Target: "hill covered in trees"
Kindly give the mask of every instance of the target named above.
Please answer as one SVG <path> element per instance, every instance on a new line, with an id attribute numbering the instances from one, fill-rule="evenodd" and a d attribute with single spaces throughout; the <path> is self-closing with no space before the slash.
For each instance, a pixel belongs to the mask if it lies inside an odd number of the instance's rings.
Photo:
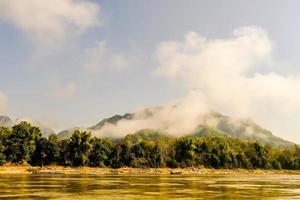
<path id="1" fill-rule="evenodd" d="M 259 141 L 260 143 L 267 144 L 284 147 L 293 145 L 293 143 L 287 141 L 281 138 L 275 136 L 269 131 L 263 128 L 251 120 L 247 119 L 234 120 L 229 117 L 216 112 L 210 112 L 202 117 L 191 132 L 183 132 L 179 135 L 207 136 L 209 135 L 228 136 L 248 141 Z M 106 135 L 107 136 L 111 135 L 111 130 L 106 128 L 109 126 L 113 127 L 114 126 L 116 127 L 120 124 L 126 124 L 124 123 L 133 124 L 135 120 L 138 124 L 140 119 L 145 120 L 145 121 L 154 116 L 157 111 L 161 109 L 160 107 L 145 109 L 138 113 L 127 113 L 123 115 L 116 115 L 109 118 L 104 119 L 94 126 L 86 128 L 71 128 L 58 133 L 58 138 L 64 139 L 69 137 L 73 134 L 74 130 L 89 131 L 95 136 L 99 136 L 98 132 L 101 132 L 100 136 Z M 169 134 L 165 131 L 160 129 L 155 129 L 159 132 Z M 151 128 L 146 126 L 139 130 Z M 115 140 L 119 138 L 115 136 L 112 136 Z"/>
<path id="2" fill-rule="evenodd" d="M 231 169 L 235 168 L 258 169 L 300 169 L 300 149 L 297 145 L 281 148 L 263 144 L 258 142 L 244 141 L 219 133 L 215 130 L 202 129 L 204 130 L 214 132 L 214 134 L 208 134 L 202 137 L 188 136 L 174 137 L 162 134 L 154 130 L 142 130 L 134 134 L 128 134 L 124 138 L 112 141 L 110 138 L 102 138 L 92 137 L 90 132 L 75 130 L 70 138 L 60 139 L 55 135 L 51 135 L 47 138 L 42 136 L 39 128 L 31 125 L 26 122 L 22 122 L 10 128 L 0 127 L 0 164 L 11 163 L 22 163 L 26 162 L 32 165 L 48 165 L 77 166 L 108 167 L 116 168 L 123 167 L 149 168 L 170 167 L 196 167 L 201 166 L 217 168 L 226 168 Z"/>

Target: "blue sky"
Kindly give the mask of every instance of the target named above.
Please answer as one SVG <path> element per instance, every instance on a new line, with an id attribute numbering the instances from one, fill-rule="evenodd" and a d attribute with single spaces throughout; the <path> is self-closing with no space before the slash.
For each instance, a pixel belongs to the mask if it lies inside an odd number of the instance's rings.
<path id="1" fill-rule="evenodd" d="M 72 126 L 86 126 L 95 124 L 103 118 L 114 114 L 128 112 L 141 107 L 159 105 L 185 96 L 190 91 L 205 83 L 188 83 L 189 77 L 158 75 L 156 70 L 161 67 L 168 68 L 162 64 L 166 61 L 158 58 L 157 53 L 163 43 L 173 41 L 184 45 L 186 35 L 192 31 L 207 40 L 234 40 L 233 31 L 241 27 L 259 26 L 267 36 L 263 40 L 272 43 L 272 52 L 267 52 L 266 57 L 272 56 L 271 66 L 264 68 L 252 68 L 246 73 L 274 74 L 279 75 L 279 80 L 288 85 L 285 89 L 291 87 L 292 94 L 298 86 L 300 40 L 299 1 L 267 1 L 241 1 L 237 0 L 219 1 L 214 0 L 206 1 L 191 0 L 187 1 L 174 0 L 154 1 L 140 1 L 136 0 L 118 1 L 101 0 L 89 1 L 72 0 L 50 1 L 24 0 L 23 6 L 18 8 L 19 0 L 0 0 L 0 96 L 1 112 L 14 118 L 29 116 L 59 130 Z M 290 112 L 286 106 L 280 107 L 280 102 L 285 103 L 284 99 L 290 99 L 295 96 L 278 91 L 269 96 L 265 93 L 246 105 L 252 110 L 258 109 L 255 113 L 242 112 L 241 117 L 250 117 L 282 137 L 300 142 L 300 138 L 297 134 L 299 112 Z M 228 103 L 215 101 L 212 105 L 225 114 L 239 116 L 240 112 L 231 112 L 232 108 Z M 274 107 L 266 109 L 266 113 L 261 113 L 262 101 L 269 101 L 274 102 Z M 211 96 L 207 95 L 208 100 L 214 102 Z M 270 65 L 263 62 L 256 65 Z M 287 112 L 281 117 L 282 110 Z"/>

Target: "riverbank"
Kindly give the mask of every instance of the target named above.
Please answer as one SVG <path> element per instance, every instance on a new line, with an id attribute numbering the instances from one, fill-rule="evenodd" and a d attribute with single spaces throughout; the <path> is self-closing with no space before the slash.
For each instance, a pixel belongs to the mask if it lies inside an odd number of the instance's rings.
<path id="1" fill-rule="evenodd" d="M 253 170 L 241 169 L 214 169 L 201 167 L 199 168 L 144 168 L 120 168 L 116 169 L 108 168 L 79 167 L 50 166 L 42 167 L 35 167 L 28 165 L 5 165 L 0 167 L 0 175 L 3 174 L 82 174 L 117 175 L 166 175 L 170 174 L 195 175 L 227 175 L 250 174 L 248 175 L 255 174 L 291 174 L 300 175 L 300 170 L 265 170 L 257 169 Z"/>

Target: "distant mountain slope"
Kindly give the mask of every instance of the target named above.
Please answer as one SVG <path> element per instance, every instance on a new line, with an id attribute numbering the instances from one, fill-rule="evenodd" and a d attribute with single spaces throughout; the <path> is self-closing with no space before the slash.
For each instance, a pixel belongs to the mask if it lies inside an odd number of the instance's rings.
<path id="1" fill-rule="evenodd" d="M 118 123 L 121 120 L 126 119 L 124 120 L 129 120 L 133 119 L 134 115 L 134 114 L 131 113 L 127 113 L 123 115 L 115 115 L 112 117 L 105 119 L 104 119 L 94 126 L 93 126 L 88 129 L 93 130 L 98 130 L 102 128 L 105 124 L 114 124 L 114 125 Z"/>
<path id="2" fill-rule="evenodd" d="M 246 119 L 234 120 L 227 116 L 214 112 L 213 113 L 209 115 L 206 123 L 199 125 L 197 129 L 193 134 L 195 136 L 221 135 L 226 135 L 232 137 L 238 138 L 242 140 L 257 141 L 267 144 L 278 146 L 289 146 L 294 144 L 279 137 L 273 135 L 270 131 L 263 128 L 251 120 L 250 119 Z M 213 119 L 217 123 L 210 123 L 209 120 Z"/>
<path id="3" fill-rule="evenodd" d="M 214 136 L 226 136 L 238 138 L 243 140 L 256 141 L 277 146 L 289 146 L 294 144 L 275 136 L 269 131 L 263 128 L 254 122 L 248 119 L 246 120 L 234 120 L 227 116 L 222 115 L 216 112 L 210 112 L 209 114 L 205 115 L 203 120 L 199 123 L 196 129 L 191 133 L 183 133 L 187 135 L 189 134 L 195 136 L 201 137 Z M 104 119 L 94 126 L 84 129 L 80 128 L 78 129 L 82 130 L 87 130 L 95 133 L 100 130 L 106 125 L 115 125 L 122 121 L 123 122 L 127 120 L 129 121 L 135 119 L 137 113 L 127 113 L 123 115 L 116 115 L 110 118 Z M 61 138 L 66 138 L 71 136 L 74 130 L 78 128 L 73 128 L 61 132 L 57 135 Z M 152 116 L 153 109 L 145 109 L 143 116 L 145 118 Z M 147 129 L 143 129 L 139 134 L 143 136 Z M 153 110 L 160 109 L 159 106 Z M 151 134 L 154 132 L 150 130 Z M 160 131 L 156 132 L 160 134 Z M 138 114 L 141 115 L 141 113 Z"/>
<path id="4" fill-rule="evenodd" d="M 22 121 L 26 121 L 34 126 L 35 126 L 39 127 L 43 136 L 47 137 L 52 134 L 55 134 L 55 132 L 51 129 L 47 127 L 41 123 L 37 121 L 28 118 L 13 120 L 11 119 L 7 116 L 0 116 L 0 127 L 11 127 L 17 124 Z"/>
<path id="5" fill-rule="evenodd" d="M 0 127 L 9 127 L 13 126 L 14 123 L 10 118 L 6 116 L 1 116 L 0 114 Z"/>
<path id="6" fill-rule="evenodd" d="M 60 139 L 64 139 L 68 138 L 72 135 L 75 130 L 86 131 L 84 130 L 88 130 L 90 129 L 79 127 L 72 127 L 74 128 L 70 128 L 62 131 L 57 134 L 57 135 Z"/>
<path id="7" fill-rule="evenodd" d="M 125 119 L 129 120 L 133 118 L 134 114 L 128 113 L 127 113 L 123 115 L 115 115 L 112 117 L 104 119 L 94 126 L 86 128 L 80 127 L 75 127 L 67 129 L 62 131 L 57 134 L 60 139 L 64 139 L 70 137 L 76 129 L 77 130 L 85 131 L 85 130 L 93 132 L 94 131 L 100 130 L 103 126 L 107 124 L 111 124 L 115 125 L 116 124 L 121 120 Z"/>

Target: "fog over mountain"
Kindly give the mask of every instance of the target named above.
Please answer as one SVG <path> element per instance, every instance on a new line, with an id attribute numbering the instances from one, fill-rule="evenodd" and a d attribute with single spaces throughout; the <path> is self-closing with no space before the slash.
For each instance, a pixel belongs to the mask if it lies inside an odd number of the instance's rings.
<path id="1" fill-rule="evenodd" d="M 300 95 L 299 90 L 300 80 L 298 75 L 282 74 L 274 69 L 280 64 L 274 57 L 274 43 L 269 36 L 266 30 L 258 26 L 248 26 L 234 29 L 232 35 L 228 38 L 207 38 L 196 32 L 190 31 L 180 40 L 167 40 L 159 43 L 154 54 L 156 63 L 155 72 L 158 77 L 168 79 L 175 86 L 185 89 L 185 94 L 180 98 L 165 104 L 159 108 L 149 108 L 133 112 L 132 117 L 128 116 L 113 123 L 108 123 L 104 120 L 98 126 L 89 128 L 95 135 L 117 137 L 138 131 L 144 128 L 149 128 L 163 131 L 175 136 L 193 133 L 198 126 L 205 125 L 215 127 L 230 135 L 237 135 L 242 138 L 251 138 L 265 141 L 272 140 L 269 132 L 252 122 L 248 120 L 239 120 L 249 118 L 270 129 L 285 138 L 291 138 L 299 124 L 294 122 L 300 110 L 299 103 Z M 219 112 L 232 117 L 231 119 L 212 117 L 213 112 Z M 220 128 L 220 120 L 229 126 Z M 228 127 L 239 130 L 245 128 L 245 130 L 237 132 Z M 116 116 L 110 120 L 114 120 L 120 118 Z"/>
<path id="2" fill-rule="evenodd" d="M 185 88 L 185 94 L 180 98 L 174 99 L 158 107 L 152 107 L 136 110 L 131 113 L 123 115 L 117 115 L 103 120 L 94 126 L 73 128 L 63 131 L 58 135 L 62 138 L 69 137 L 75 129 L 92 131 L 93 135 L 103 137 L 120 138 L 130 133 L 134 133 L 144 129 L 153 129 L 172 136 L 191 135 L 203 135 L 203 130 L 216 130 L 218 134 L 236 137 L 246 140 L 259 141 L 283 146 L 289 143 L 277 137 L 273 136 L 271 132 L 263 128 L 248 118 L 255 120 L 264 127 L 271 128 L 278 134 L 284 134 L 291 131 L 297 125 L 283 126 L 282 124 L 300 111 L 299 103 L 300 93 L 298 89 L 300 84 L 299 76 L 284 75 L 271 70 L 276 61 L 273 57 L 273 43 L 264 29 L 257 26 L 235 28 L 231 37 L 224 39 L 214 39 L 206 38 L 193 31 L 187 32 L 182 41 L 178 40 L 172 40 L 159 43 L 154 53 L 155 67 L 155 74 L 161 78 L 166 78 L 176 86 Z M 63 90 L 53 90 L 65 98 L 74 92 L 77 84 L 71 84 Z M 35 120 L 26 119 L 16 120 L 12 124 L 24 120 L 40 127 L 44 135 L 49 135 L 52 131 Z M 7 126 L 12 122 L 4 117 L 3 122 Z M 231 116 L 226 117 L 219 113 Z"/>
<path id="3" fill-rule="evenodd" d="M 176 103 L 158 107 L 147 108 L 131 113 L 127 113 L 123 115 L 115 115 L 109 118 L 104 119 L 95 125 L 87 128 L 71 128 L 58 133 L 59 138 L 66 138 L 71 136 L 74 130 L 91 131 L 94 136 L 100 137 L 121 138 L 128 134 L 132 134 L 142 130 L 147 129 L 160 132 L 162 134 L 178 137 L 183 135 L 204 136 L 227 136 L 252 141 L 258 141 L 267 144 L 271 144 L 277 146 L 287 146 L 293 144 L 273 135 L 271 132 L 265 129 L 249 119 L 234 119 L 208 109 L 207 107 L 200 103 L 194 102 L 192 101 L 197 99 L 191 97 Z M 195 105 L 192 109 L 191 105 Z"/>
<path id="4" fill-rule="evenodd" d="M 59 132 L 58 135 L 61 139 L 67 138 L 71 136 L 75 130 L 91 131 L 93 135 L 98 137 L 121 138 L 128 134 L 132 134 L 147 129 L 157 131 L 162 134 L 177 137 L 185 135 L 191 135 L 200 137 L 209 136 L 227 136 L 252 141 L 256 141 L 277 146 L 288 146 L 294 144 L 285 140 L 275 136 L 268 130 L 260 126 L 250 119 L 238 119 L 225 116 L 211 109 L 206 105 L 199 101 L 200 98 L 197 93 L 191 94 L 187 97 L 158 107 L 152 107 L 141 109 L 131 113 L 127 113 L 123 115 L 115 115 L 109 118 L 104 119 L 95 125 L 90 127 L 75 127 Z M 41 123 L 30 118 L 29 117 L 20 119 L 13 120 L 6 116 L 0 116 L 0 127 L 11 127 L 22 121 L 28 122 L 40 128 L 43 136 L 48 136 L 55 133 L 52 129 L 47 127 Z"/>

